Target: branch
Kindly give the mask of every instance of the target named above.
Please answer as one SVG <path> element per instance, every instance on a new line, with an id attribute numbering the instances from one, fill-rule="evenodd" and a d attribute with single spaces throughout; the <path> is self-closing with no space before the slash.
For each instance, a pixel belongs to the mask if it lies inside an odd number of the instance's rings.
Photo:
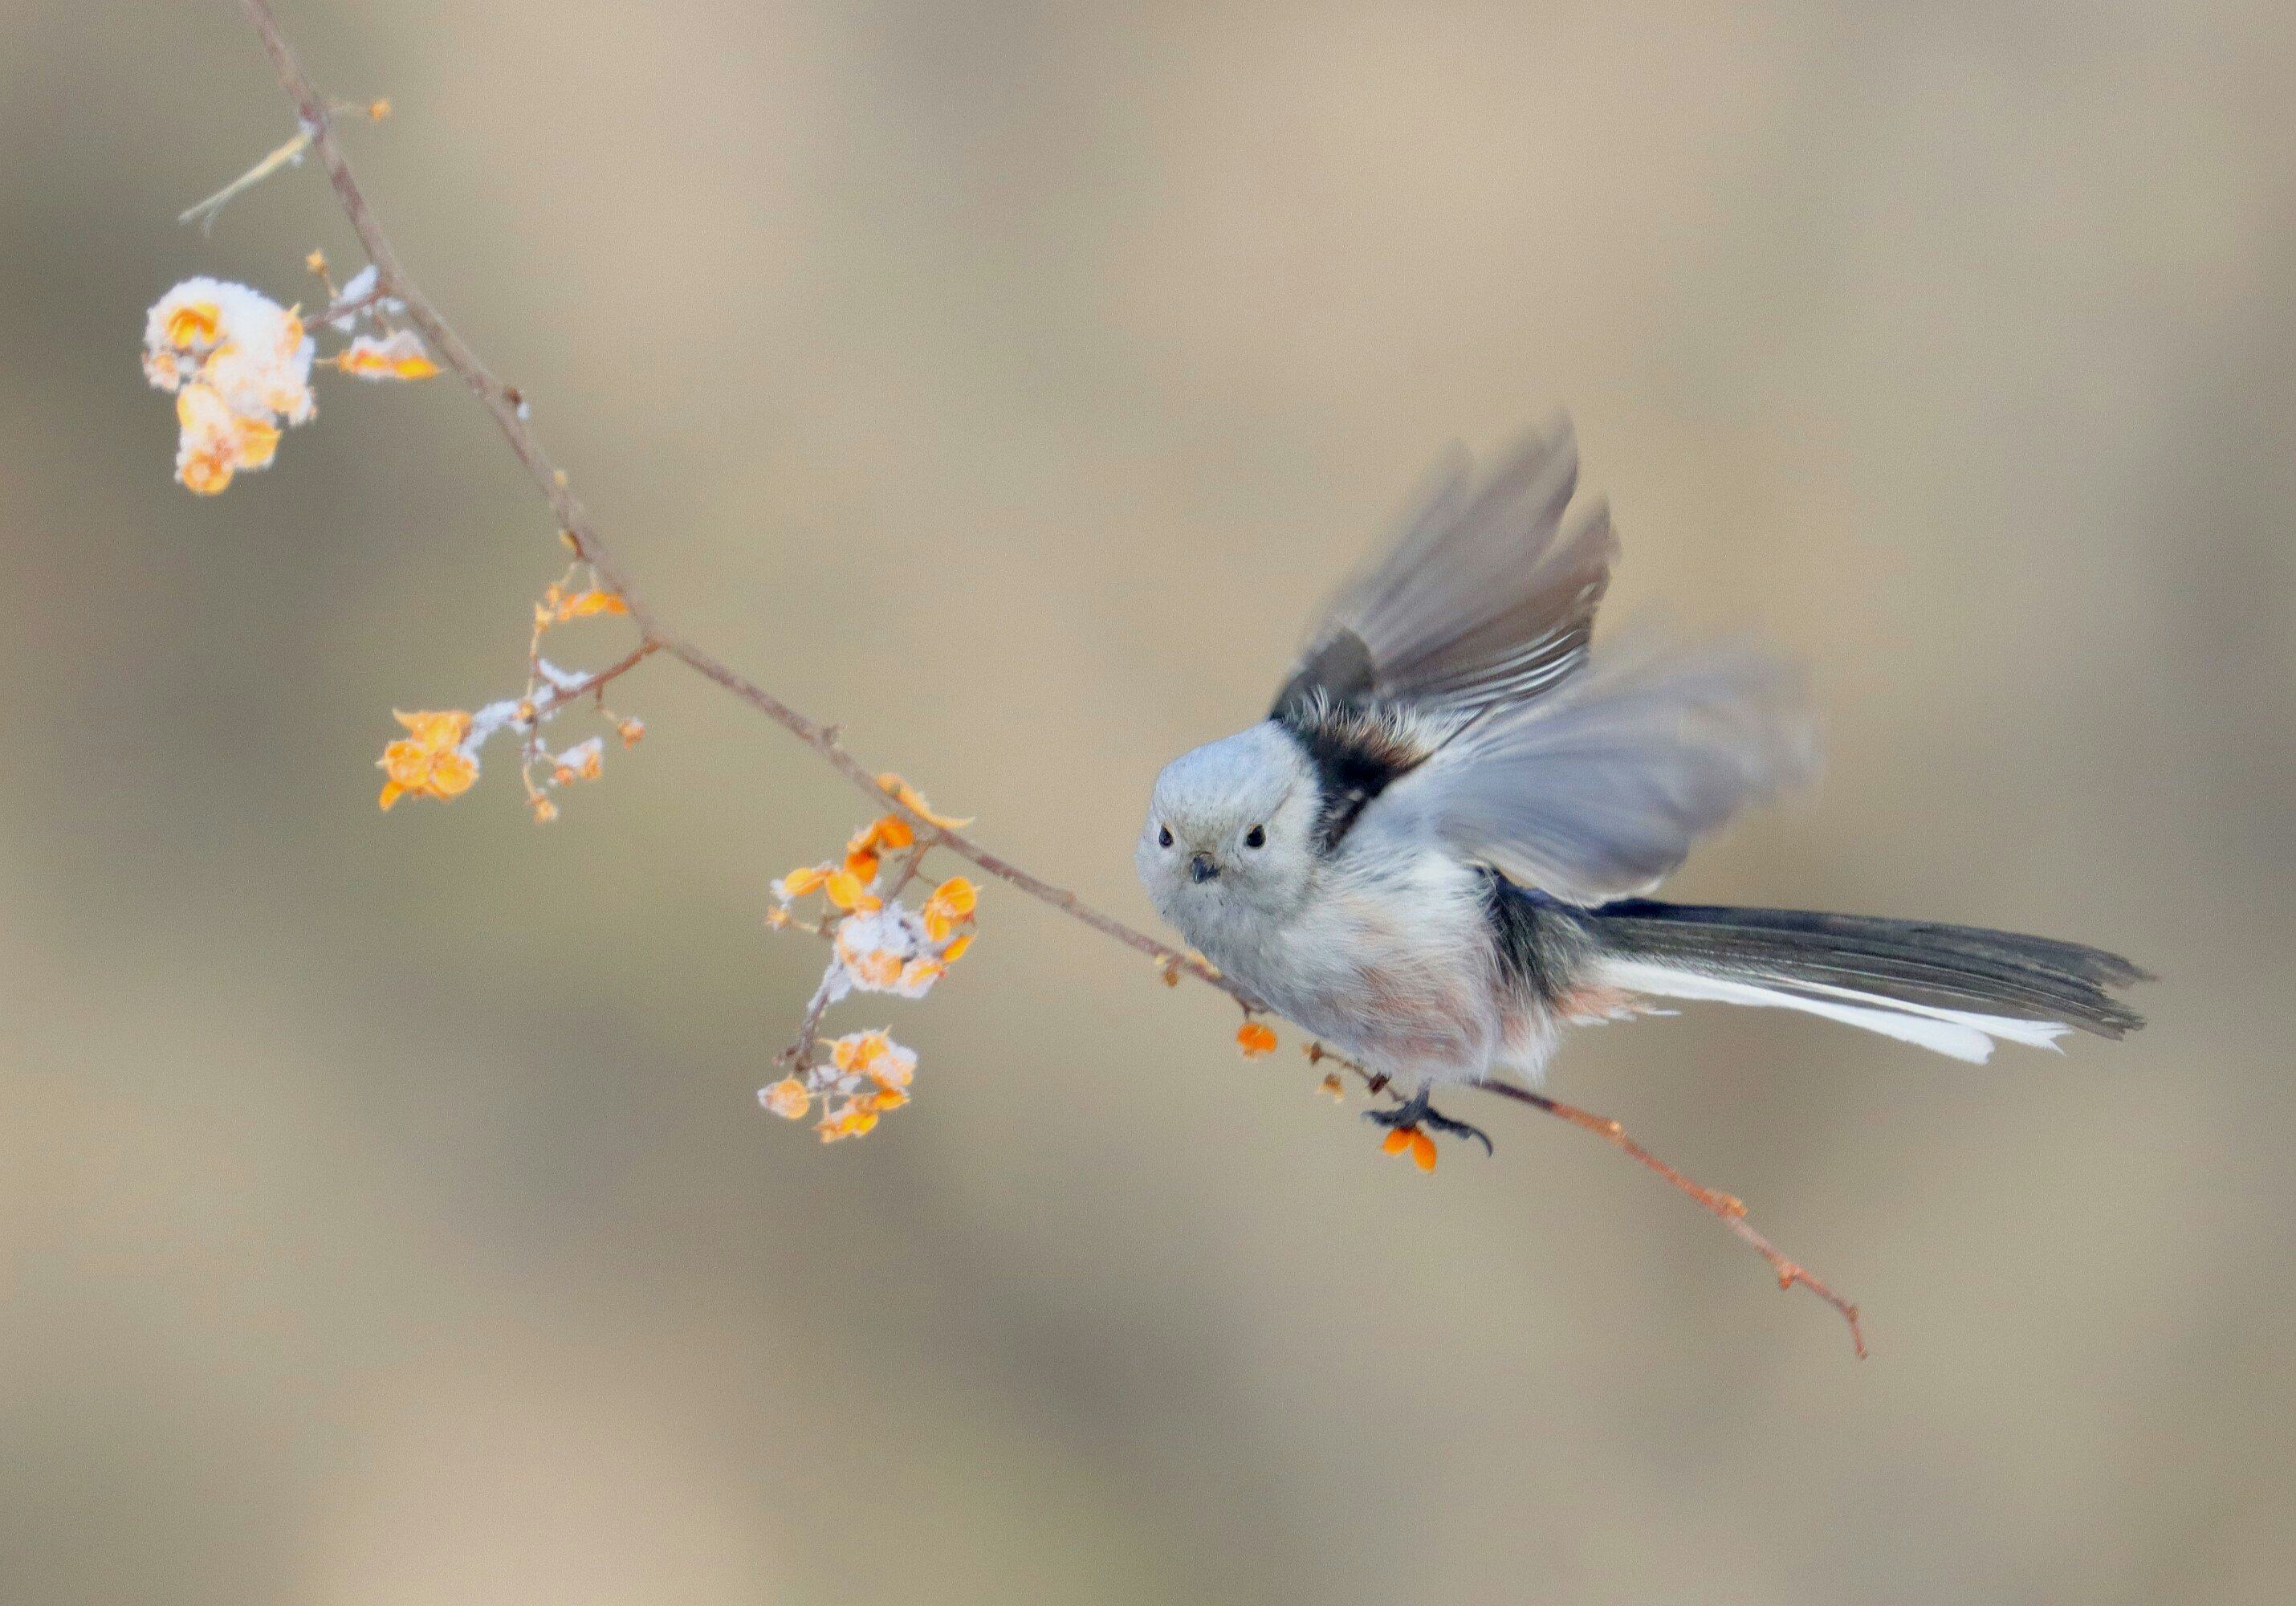
<path id="1" fill-rule="evenodd" d="M 1717 1217 L 1766 1259 L 1776 1273 L 1782 1291 L 1800 1284 L 1833 1306 L 1846 1321 L 1858 1359 L 1868 1357 L 1857 1306 L 1834 1292 L 1829 1286 L 1784 1255 L 1746 1221 L 1746 1206 L 1735 1197 L 1707 1188 L 1657 1157 L 1628 1135 L 1622 1124 L 1514 1085 L 1486 1081 L 1475 1083 L 1479 1088 L 1520 1101 L 1596 1134 L 1659 1175 Z"/>
<path id="2" fill-rule="evenodd" d="M 809 718 L 675 631 L 648 605 L 525 418 L 524 397 L 486 366 L 409 275 L 355 177 L 333 125 L 334 107 L 314 89 L 266 0 L 241 0 L 299 119 L 299 134 L 233 185 L 185 215 L 209 217 L 234 194 L 309 149 L 317 155 L 343 212 L 379 276 L 365 300 L 394 299 L 446 368 L 458 376 L 489 415 L 551 508 L 572 549 L 625 604 L 642 637 L 639 647 L 619 662 L 552 700 L 567 703 L 627 672 L 652 653 L 662 652 L 740 699 L 803 743 L 869 799 L 873 809 L 898 816 L 914 830 L 916 847 L 901 874 L 905 885 L 928 850 L 945 849 L 988 875 L 1153 959 L 1169 982 L 1184 973 L 1230 996 L 1249 1016 L 1265 1007 L 1201 959 L 1113 918 L 925 815 L 882 785 L 877 773 L 843 749 L 837 726 Z M 1745 1222 L 1742 1203 L 1693 1182 L 1629 1140 L 1619 1124 L 1508 1084 L 1483 1080 L 1472 1085 L 1527 1104 L 1603 1136 L 1714 1214 L 1770 1263 L 1786 1289 L 1800 1282 L 1834 1306 L 1847 1320 L 1860 1358 L 1866 1355 L 1856 1308 L 1773 1247 Z M 811 1001 L 796 1042 L 781 1058 L 809 1057 L 827 1001 L 824 990 Z M 1402 1099 L 1387 1077 L 1313 1046 L 1310 1058 L 1332 1059 L 1354 1072 L 1372 1092 Z"/>
<path id="3" fill-rule="evenodd" d="M 811 747 L 882 811 L 899 815 L 920 834 L 990 875 L 1172 968 L 1186 972 L 1248 1004 L 1251 1001 L 1207 964 L 1095 910 L 1070 893 L 1026 872 L 953 830 L 944 829 L 885 792 L 871 770 L 840 746 L 837 728 L 808 718 L 669 629 L 643 599 L 570 485 L 521 414 L 523 396 L 495 375 L 449 325 L 406 270 L 357 181 L 333 126 L 332 109 L 307 78 L 266 0 L 242 0 L 243 8 L 267 53 L 352 228 L 378 273 L 376 292 L 397 299 L 446 367 L 459 376 L 488 411 L 550 507 L 577 553 L 626 604 L 645 642 L 734 695 Z"/>

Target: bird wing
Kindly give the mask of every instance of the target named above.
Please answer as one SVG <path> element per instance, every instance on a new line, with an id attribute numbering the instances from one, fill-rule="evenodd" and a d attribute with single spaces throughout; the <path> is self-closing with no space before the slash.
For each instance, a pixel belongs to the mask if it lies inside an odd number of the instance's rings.
<path id="1" fill-rule="evenodd" d="M 1564 680 L 1584 660 L 1594 616 L 1618 549 L 1604 505 L 1598 500 L 1563 530 L 1563 517 L 1577 481 L 1578 449 L 1568 417 L 1528 439 L 1479 482 L 1466 452 L 1455 448 L 1431 474 L 1390 553 L 1345 586 L 1317 627 L 1274 706 L 1278 718 L 1316 701 L 1340 705 L 1390 701 L 1463 714 L 1544 693 Z"/>
<path id="2" fill-rule="evenodd" d="M 1432 835 L 1460 857 L 1570 902 L 1590 905 L 1649 890 L 1682 862 L 1693 841 L 1743 809 L 1808 778 L 1816 769 L 1816 742 L 1796 670 L 1750 646 L 1727 644 L 1691 650 L 1607 647 L 1564 685 L 1544 696 L 1495 710 L 1447 742 L 1368 805 L 1392 825 Z"/>

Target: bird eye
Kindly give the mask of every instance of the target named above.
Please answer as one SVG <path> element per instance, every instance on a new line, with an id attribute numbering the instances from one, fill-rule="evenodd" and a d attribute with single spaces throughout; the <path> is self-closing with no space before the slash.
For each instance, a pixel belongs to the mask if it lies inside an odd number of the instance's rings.
<path id="1" fill-rule="evenodd" d="M 1249 830 L 1244 839 L 1244 845 L 1249 848 L 1257 849 L 1264 846 L 1266 843 L 1266 833 L 1263 826 L 1256 825 Z"/>
<path id="2" fill-rule="evenodd" d="M 1168 848 L 1172 847 L 1174 839 L 1172 834 L 1168 826 L 1160 828 L 1159 836 L 1159 843 L 1161 847 Z"/>

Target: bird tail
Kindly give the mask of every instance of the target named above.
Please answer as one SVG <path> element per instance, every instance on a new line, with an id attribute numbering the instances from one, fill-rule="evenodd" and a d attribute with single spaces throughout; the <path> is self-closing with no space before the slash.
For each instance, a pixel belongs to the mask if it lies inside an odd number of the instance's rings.
<path id="1" fill-rule="evenodd" d="M 1581 911 L 1604 984 L 1638 997 L 1705 1001 L 1794 1009 L 1920 1045 L 1964 1060 L 1984 1062 L 1997 1040 L 2046 1046 L 2072 1029 L 2118 1040 L 2144 1022 L 2107 991 L 2152 978 L 2125 959 L 2085 945 L 1984 929 L 1895 919 L 1774 910 L 1679 905 L 1635 898 Z"/>

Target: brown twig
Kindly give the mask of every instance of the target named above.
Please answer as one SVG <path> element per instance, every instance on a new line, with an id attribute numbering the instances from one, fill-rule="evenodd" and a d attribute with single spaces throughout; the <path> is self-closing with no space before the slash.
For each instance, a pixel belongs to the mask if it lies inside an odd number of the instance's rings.
<path id="1" fill-rule="evenodd" d="M 602 691 L 604 686 L 627 673 L 660 648 L 660 643 L 646 638 L 612 664 L 561 690 L 554 685 L 533 700 L 537 712 L 545 712 L 570 704 L 581 697 Z"/>
<path id="2" fill-rule="evenodd" d="M 821 1024 L 832 1001 L 830 977 L 833 971 L 825 976 L 809 1002 L 793 1042 L 776 1056 L 776 1059 L 794 1072 L 802 1073 L 811 1065 Z"/>
<path id="3" fill-rule="evenodd" d="M 914 810 L 881 785 L 876 773 L 841 747 L 837 727 L 813 720 L 669 629 L 642 598 L 578 497 L 523 416 L 523 397 L 488 369 L 409 276 L 353 174 L 332 124 L 332 107 L 312 88 L 266 0 L 241 0 L 301 122 L 299 136 L 216 202 L 220 202 L 308 147 L 318 156 L 342 210 L 379 276 L 368 299 L 397 301 L 444 366 L 457 375 L 486 409 L 547 502 L 574 551 L 624 603 L 641 634 L 641 645 L 619 662 L 551 700 L 554 706 L 601 687 L 659 650 L 730 693 L 807 745 L 882 811 L 901 817 L 916 833 L 917 850 L 904 867 L 904 884 L 930 848 L 944 848 L 998 880 L 1155 960 L 1168 980 L 1183 972 L 1231 996 L 1249 1015 L 1265 1006 L 1194 956 L 1127 926 Z M 1746 1223 L 1741 1202 L 1698 1184 L 1630 1141 L 1618 1124 L 1511 1085 L 1487 1082 L 1474 1084 L 1596 1132 L 1700 1203 L 1767 1260 L 1786 1289 L 1800 1281 L 1841 1312 L 1862 1358 L 1866 1352 L 1857 1309 L 1780 1252 Z M 826 985 L 812 1000 L 795 1042 L 779 1057 L 786 1062 L 810 1058 L 828 1002 Z M 1332 1058 L 1354 1071 L 1372 1091 L 1402 1099 L 1385 1076 L 1318 1050 L 1314 1057 Z"/>
<path id="4" fill-rule="evenodd" d="M 1627 1134 L 1621 1123 L 1511 1084 L 1487 1081 L 1475 1083 L 1480 1089 L 1520 1101 L 1595 1134 L 1652 1171 L 1717 1217 L 1766 1259 L 1775 1272 L 1782 1290 L 1789 1290 L 1799 1282 L 1834 1308 L 1847 1322 L 1858 1359 L 1867 1357 L 1857 1306 L 1834 1292 L 1828 1285 L 1780 1251 L 1746 1221 L 1746 1207 L 1736 1197 L 1707 1188 L 1655 1156 Z"/>

